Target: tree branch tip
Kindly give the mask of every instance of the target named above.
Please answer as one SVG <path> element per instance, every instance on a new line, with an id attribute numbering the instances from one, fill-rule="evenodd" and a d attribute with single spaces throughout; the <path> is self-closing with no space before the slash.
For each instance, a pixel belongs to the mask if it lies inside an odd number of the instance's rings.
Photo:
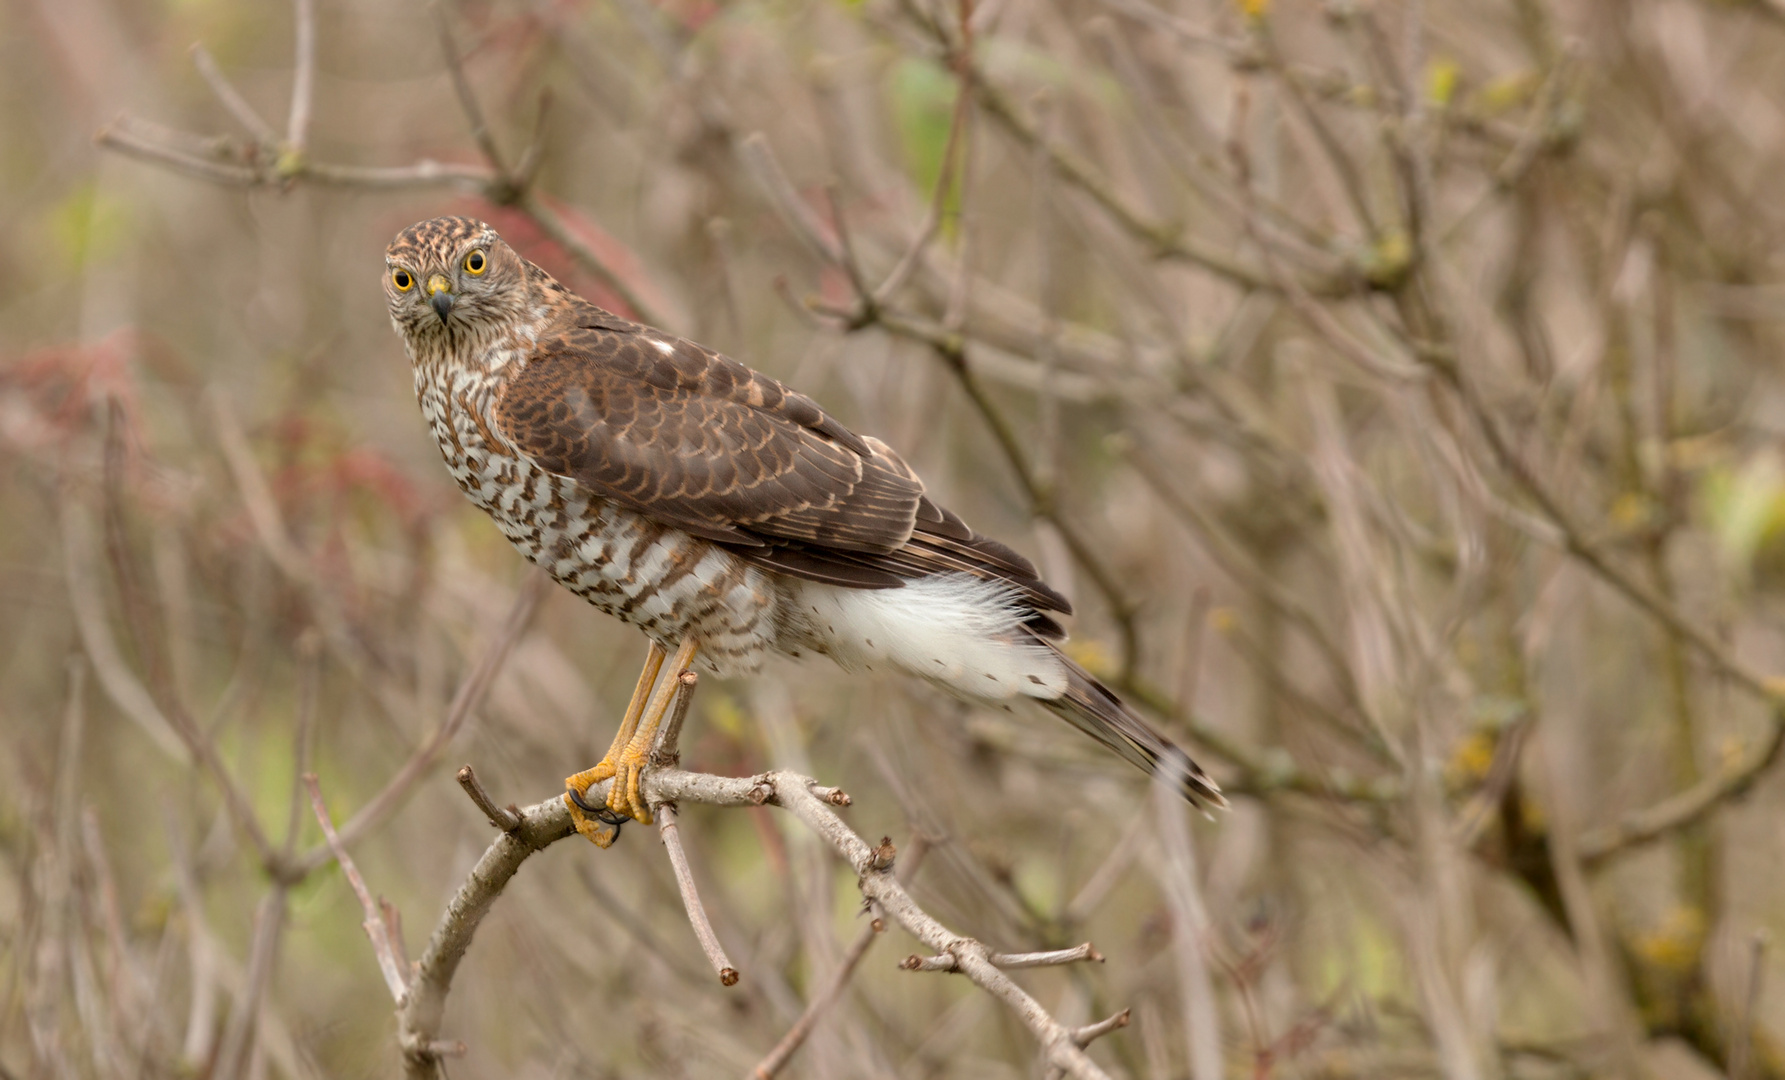
<path id="1" fill-rule="evenodd" d="M 841 788 L 814 784 L 809 787 L 813 795 L 826 804 L 837 807 L 848 807 L 852 805 L 852 798 Z"/>
<path id="2" fill-rule="evenodd" d="M 1014 954 L 990 953 L 987 958 L 991 964 L 1002 969 L 1054 966 L 1080 962 L 1104 962 L 1105 958 L 1091 943 L 1087 942 L 1069 949 Z"/>
<path id="3" fill-rule="evenodd" d="M 484 813 L 492 826 L 505 833 L 513 833 L 524 822 L 524 817 L 513 803 L 504 808 L 490 796 L 477 777 L 471 765 L 467 764 L 457 770 L 456 779 L 471 801 Z"/>
<path id="4" fill-rule="evenodd" d="M 1070 1036 L 1075 1045 L 1083 1048 L 1096 1039 L 1111 1032 L 1128 1026 L 1130 1022 L 1131 1010 L 1126 1008 L 1102 1021 L 1072 1030 Z"/>
<path id="5" fill-rule="evenodd" d="M 740 975 L 736 968 L 729 967 L 725 967 L 717 974 L 722 985 L 726 987 L 731 987 L 739 983 Z"/>

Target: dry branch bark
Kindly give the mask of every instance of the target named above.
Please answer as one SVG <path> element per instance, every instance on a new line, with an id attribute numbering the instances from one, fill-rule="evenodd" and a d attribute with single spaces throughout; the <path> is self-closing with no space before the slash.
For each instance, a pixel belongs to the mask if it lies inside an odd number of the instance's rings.
<path id="1" fill-rule="evenodd" d="M 1076 1080 L 1110 1080 L 1083 1050 L 1080 1031 L 1062 1024 L 998 968 L 998 956 L 982 943 L 949 930 L 920 907 L 895 876 L 891 841 L 872 847 L 839 818 L 831 806 L 847 805 L 846 796 L 805 776 L 783 771 L 738 778 L 672 769 L 648 770 L 640 785 L 649 805 L 696 803 L 723 807 L 778 806 L 794 814 L 856 871 L 863 898 L 938 954 L 953 958 L 954 969 L 1007 1006 L 1038 1040 L 1047 1064 Z M 439 1033 L 454 977 L 482 921 L 528 857 L 575 832 L 563 797 L 556 796 L 519 810 L 520 824 L 496 837 L 449 902 L 430 939 L 398 1008 L 398 1038 L 410 1080 L 441 1078 L 440 1059 L 460 1045 L 441 1041 Z M 1085 946 L 1059 953 L 1003 957 L 1006 961 L 1055 963 L 1092 958 L 1095 951 Z M 592 787 L 586 795 L 592 802 L 605 798 L 611 779 Z"/>

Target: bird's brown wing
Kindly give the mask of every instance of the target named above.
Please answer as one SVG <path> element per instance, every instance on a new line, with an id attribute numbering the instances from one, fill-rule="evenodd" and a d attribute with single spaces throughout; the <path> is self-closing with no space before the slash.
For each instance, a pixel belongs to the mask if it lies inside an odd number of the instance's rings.
<path id="1" fill-rule="evenodd" d="M 922 482 L 904 461 L 883 443 L 855 435 L 809 399 L 721 354 L 589 308 L 574 327 L 539 343 L 536 353 L 503 389 L 494 414 L 502 435 L 542 469 L 575 479 L 592 492 L 660 522 L 720 544 L 752 562 L 803 578 L 862 588 L 896 587 L 907 579 L 958 570 L 1008 582 L 1037 610 L 1069 611 L 1065 598 L 1039 581 L 1034 566 L 1010 548 L 972 532 L 961 519 L 925 498 Z"/>

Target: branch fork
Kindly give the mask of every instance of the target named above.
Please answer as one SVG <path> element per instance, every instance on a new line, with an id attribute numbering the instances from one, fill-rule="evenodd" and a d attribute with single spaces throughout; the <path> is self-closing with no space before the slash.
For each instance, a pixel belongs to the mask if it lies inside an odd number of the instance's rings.
<path id="1" fill-rule="evenodd" d="M 998 955 L 978 941 L 951 932 L 921 908 L 893 872 L 896 850 L 889 839 L 872 846 L 844 823 L 831 808 L 849 804 L 846 794 L 798 773 L 774 771 L 749 777 L 727 777 L 661 767 L 648 770 L 640 782 L 648 804 L 659 810 L 659 833 L 676 869 L 690 921 L 723 985 L 734 985 L 737 975 L 716 939 L 693 884 L 680 843 L 676 807 L 685 802 L 727 807 L 777 805 L 801 820 L 856 871 L 865 906 L 872 916 L 825 997 L 819 998 L 753 1075 L 772 1077 L 797 1047 L 873 939 L 893 922 L 950 961 L 945 970 L 957 971 L 1008 1006 L 1039 1041 L 1048 1067 L 1076 1080 L 1110 1080 L 1084 1052 L 1083 1043 L 1121 1025 L 1115 1018 L 1085 1029 L 1065 1026 L 1000 970 L 1103 959 L 1089 943 L 1063 951 Z M 514 814 L 515 826 L 500 832 L 448 903 L 423 953 L 405 977 L 386 917 L 371 898 L 344 848 L 335 851 L 367 910 L 367 931 L 398 1007 L 399 1039 L 410 1080 L 442 1078 L 441 1059 L 461 1052 L 459 1043 L 438 1038 L 452 980 L 480 924 L 520 865 L 532 854 L 575 833 L 565 801 L 560 794 L 519 810 L 498 807 L 468 768 L 460 771 L 460 785 L 493 822 Z M 333 833 L 311 777 L 312 802 L 327 833 Z M 591 787 L 588 798 L 604 798 L 611 778 Z M 915 862 L 923 850 L 921 837 L 909 861 Z"/>

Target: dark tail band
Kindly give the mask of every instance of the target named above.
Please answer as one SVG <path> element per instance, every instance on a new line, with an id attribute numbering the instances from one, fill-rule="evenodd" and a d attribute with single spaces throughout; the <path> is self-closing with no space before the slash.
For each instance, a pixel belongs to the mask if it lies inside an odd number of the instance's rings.
<path id="1" fill-rule="evenodd" d="M 1218 785 L 1183 751 L 1133 710 L 1091 674 L 1055 648 L 1051 642 L 1035 639 L 1054 651 L 1068 672 L 1067 691 L 1062 697 L 1044 702 L 1053 712 L 1149 774 L 1175 775 L 1182 794 L 1191 804 L 1201 809 L 1225 808 L 1228 804 Z"/>

